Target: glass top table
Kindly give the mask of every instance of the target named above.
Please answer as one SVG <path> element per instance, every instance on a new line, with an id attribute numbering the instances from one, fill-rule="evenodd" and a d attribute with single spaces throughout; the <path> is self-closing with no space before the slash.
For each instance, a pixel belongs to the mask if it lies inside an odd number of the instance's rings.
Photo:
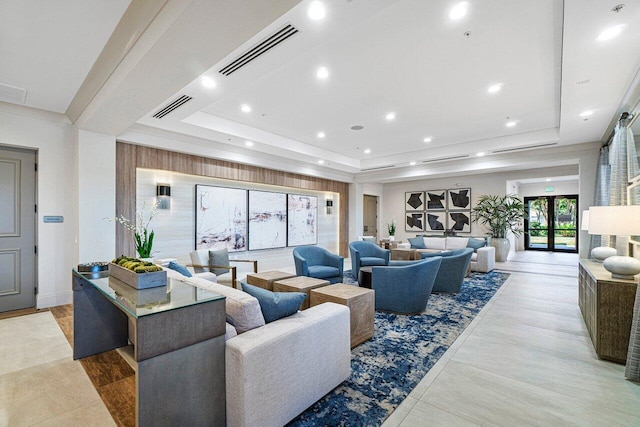
<path id="1" fill-rule="evenodd" d="M 73 275 L 83 278 L 88 282 L 105 297 L 121 308 L 128 314 L 136 318 L 165 312 L 215 300 L 224 299 L 224 297 L 214 292 L 193 286 L 176 279 L 167 278 L 167 285 L 158 287 L 138 290 L 113 277 L 110 277 L 108 271 L 97 273 L 83 273 L 73 270 Z"/>

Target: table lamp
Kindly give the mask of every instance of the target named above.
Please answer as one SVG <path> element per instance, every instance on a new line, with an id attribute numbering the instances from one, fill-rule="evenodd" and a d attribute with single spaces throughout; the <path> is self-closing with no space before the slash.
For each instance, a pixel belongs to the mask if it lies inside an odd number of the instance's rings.
<path id="1" fill-rule="evenodd" d="M 588 230 L 589 234 L 608 235 L 616 236 L 616 251 L 618 255 L 608 257 L 604 260 L 603 265 L 606 270 L 612 273 L 612 277 L 624 279 L 634 279 L 634 275 L 640 273 L 640 260 L 628 256 L 628 244 L 629 236 L 633 234 L 640 234 L 640 206 L 595 206 L 589 208 L 589 220 Z"/>
<path id="2" fill-rule="evenodd" d="M 591 259 L 597 262 L 601 263 L 607 258 L 611 256 L 615 256 L 617 253 L 615 248 L 604 246 L 600 246 L 592 249 L 591 254 Z M 585 210 L 582 215 L 581 230 L 586 231 L 590 234 L 596 234 L 594 233 L 589 233 L 589 210 Z"/>

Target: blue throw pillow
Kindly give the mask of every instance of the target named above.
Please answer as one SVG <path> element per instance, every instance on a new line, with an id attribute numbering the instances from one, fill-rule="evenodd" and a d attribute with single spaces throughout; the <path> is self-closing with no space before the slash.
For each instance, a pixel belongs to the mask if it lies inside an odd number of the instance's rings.
<path id="1" fill-rule="evenodd" d="M 243 291 L 255 297 L 259 302 L 260 306 L 265 322 L 269 323 L 296 313 L 299 309 L 302 303 L 306 297 L 306 293 L 294 292 L 274 292 L 258 287 L 241 282 Z"/>
<path id="2" fill-rule="evenodd" d="M 185 266 L 178 263 L 174 261 L 171 261 L 168 266 L 168 268 L 176 271 L 186 277 L 192 277 L 191 273 Z"/>
<path id="3" fill-rule="evenodd" d="M 411 248 L 416 249 L 426 249 L 426 246 L 424 245 L 424 241 L 423 237 L 416 237 L 414 238 L 408 238 L 408 240 L 411 244 Z"/>
<path id="4" fill-rule="evenodd" d="M 480 248 L 486 246 L 486 241 L 483 239 L 478 239 L 471 237 L 470 237 L 467 244 L 467 248 L 473 248 L 475 253 Z"/>

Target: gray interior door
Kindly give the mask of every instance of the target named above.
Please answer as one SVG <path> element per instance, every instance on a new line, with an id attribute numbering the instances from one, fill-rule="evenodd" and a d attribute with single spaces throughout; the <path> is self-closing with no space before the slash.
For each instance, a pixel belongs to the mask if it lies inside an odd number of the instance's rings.
<path id="1" fill-rule="evenodd" d="M 369 236 L 375 236 L 377 240 L 377 196 L 363 195 L 363 226 L 364 235 Z"/>
<path id="2" fill-rule="evenodd" d="M 35 168 L 36 156 L 35 152 L 0 148 L 0 312 L 35 307 L 36 280 L 35 237 Z"/>

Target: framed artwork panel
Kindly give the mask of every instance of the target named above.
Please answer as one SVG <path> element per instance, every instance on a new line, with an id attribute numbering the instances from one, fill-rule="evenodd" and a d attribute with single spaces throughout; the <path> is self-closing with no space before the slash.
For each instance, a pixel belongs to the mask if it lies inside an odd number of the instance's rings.
<path id="1" fill-rule="evenodd" d="M 405 217 L 405 231 L 424 231 L 425 213 L 423 212 L 406 212 Z"/>
<path id="2" fill-rule="evenodd" d="M 421 191 L 422 192 L 405 192 L 405 211 L 421 211 L 425 209 L 424 197 L 425 193 Z"/>
<path id="3" fill-rule="evenodd" d="M 288 223 L 287 234 L 287 246 L 313 245 L 317 243 L 317 196 L 288 194 L 287 211 L 287 219 Z"/>
<path id="4" fill-rule="evenodd" d="M 446 204 L 447 190 L 430 190 L 425 192 L 425 197 L 426 209 L 427 211 L 434 210 L 446 210 Z"/>
<path id="5" fill-rule="evenodd" d="M 471 211 L 448 211 L 448 220 L 449 228 L 453 231 L 457 233 L 471 233 Z"/>
<path id="6" fill-rule="evenodd" d="M 270 192 L 249 190 L 249 214 L 248 218 L 249 250 L 268 249 L 286 247 L 287 225 L 287 195 L 283 193 Z"/>
<path id="7" fill-rule="evenodd" d="M 448 199 L 447 201 L 449 210 L 471 210 L 471 188 L 465 188 L 463 189 L 451 189 L 447 191 L 448 195 Z"/>
<path id="8" fill-rule="evenodd" d="M 444 232 L 447 228 L 447 217 L 446 212 L 433 212 L 429 211 L 425 213 L 426 218 L 425 223 L 425 231 L 431 231 Z"/>
<path id="9" fill-rule="evenodd" d="M 196 228 L 195 245 L 196 249 L 218 248 L 216 249 L 227 248 L 229 252 L 247 251 L 247 190 L 241 189 L 203 185 L 196 185 Z"/>

